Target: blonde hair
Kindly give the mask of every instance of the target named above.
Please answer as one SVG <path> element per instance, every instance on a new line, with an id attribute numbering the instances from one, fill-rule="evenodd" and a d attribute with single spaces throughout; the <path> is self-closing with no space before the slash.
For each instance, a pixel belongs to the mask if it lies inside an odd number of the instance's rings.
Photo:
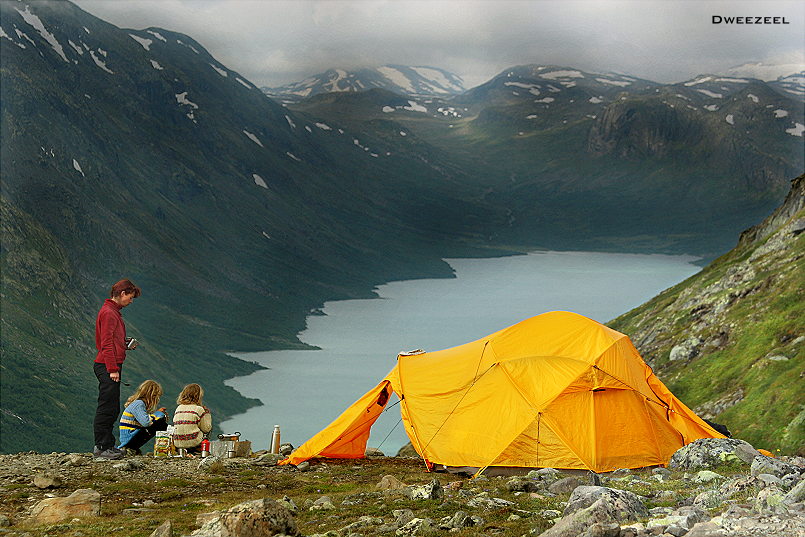
<path id="1" fill-rule="evenodd" d="M 182 405 L 188 405 L 190 404 L 201 405 L 204 392 L 203 388 L 198 384 L 192 383 L 185 386 L 177 399 L 177 404 Z"/>
<path id="2" fill-rule="evenodd" d="M 128 406 L 136 400 L 142 400 L 145 404 L 147 411 L 150 412 L 155 409 L 163 392 L 161 385 L 155 381 L 149 379 L 141 383 L 135 392 L 127 400 L 124 406 Z"/>

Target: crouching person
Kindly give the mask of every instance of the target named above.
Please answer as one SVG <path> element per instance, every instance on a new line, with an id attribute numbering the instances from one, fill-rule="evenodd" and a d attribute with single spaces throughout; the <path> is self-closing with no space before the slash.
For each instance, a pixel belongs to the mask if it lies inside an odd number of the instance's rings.
<path id="1" fill-rule="evenodd" d="M 189 453 L 200 452 L 200 445 L 205 435 L 212 431 L 212 419 L 209 409 L 202 404 L 203 392 L 201 385 L 193 383 L 184 387 L 177 400 L 178 406 L 174 414 L 173 423 L 175 427 L 173 436 L 174 444 L 177 449 L 186 449 Z"/>
<path id="2" fill-rule="evenodd" d="M 120 442 L 118 448 L 129 454 L 140 454 L 140 448 L 147 442 L 155 436 L 158 431 L 165 431 L 167 427 L 167 419 L 164 407 L 156 408 L 163 393 L 161 385 L 153 380 L 145 380 L 137 389 L 126 402 L 119 424 Z"/>

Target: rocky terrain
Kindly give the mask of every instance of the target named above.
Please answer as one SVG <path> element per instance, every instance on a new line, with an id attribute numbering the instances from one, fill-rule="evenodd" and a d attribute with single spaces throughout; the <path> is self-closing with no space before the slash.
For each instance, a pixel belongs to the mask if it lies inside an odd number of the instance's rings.
<path id="1" fill-rule="evenodd" d="M 434 535 L 480 535 L 565 537 L 576 536 L 641 537 L 645 536 L 692 537 L 805 536 L 805 459 L 798 457 L 767 458 L 744 441 L 733 439 L 704 439 L 678 450 L 667 468 L 625 469 L 606 474 L 541 469 L 514 476 L 483 476 L 473 479 L 461 474 L 427 472 L 418 458 L 375 456 L 358 460 L 314 460 L 296 467 L 275 465 L 280 456 L 262 452 L 244 458 L 218 459 L 153 458 L 150 454 L 112 462 L 79 453 L 26 453 L 0 455 L 0 536 L 133 536 L 254 537 L 268 535 L 335 537 Z"/>

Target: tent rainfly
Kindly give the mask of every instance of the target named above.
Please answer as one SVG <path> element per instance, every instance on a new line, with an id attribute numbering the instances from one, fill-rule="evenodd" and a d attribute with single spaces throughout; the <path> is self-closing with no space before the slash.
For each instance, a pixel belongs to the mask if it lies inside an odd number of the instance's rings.
<path id="1" fill-rule="evenodd" d="M 312 457 L 363 458 L 371 427 L 385 407 L 393 391 L 400 399 L 400 410 L 407 435 L 426 464 L 485 468 L 489 466 L 583 469 L 599 472 L 666 464 L 677 449 L 700 438 L 724 438 L 671 393 L 641 357 L 627 336 L 576 313 L 557 311 L 533 317 L 474 342 L 441 351 L 402 353 L 388 375 L 319 433 L 295 450 L 282 464 L 298 464 Z"/>

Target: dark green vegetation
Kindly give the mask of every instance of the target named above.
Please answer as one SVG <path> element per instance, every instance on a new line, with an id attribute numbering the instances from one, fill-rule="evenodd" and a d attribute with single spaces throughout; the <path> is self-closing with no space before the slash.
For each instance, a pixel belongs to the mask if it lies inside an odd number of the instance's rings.
<path id="1" fill-rule="evenodd" d="M 736 247 L 690 278 L 610 323 L 613 328 L 631 335 L 639 350 L 672 391 L 699 414 L 728 425 L 733 434 L 759 447 L 790 453 L 805 454 L 805 369 L 805 262 L 805 175 L 796 179 L 784 204 L 762 223 L 746 231 Z"/>
<path id="2" fill-rule="evenodd" d="M 261 350 L 302 346 L 296 338 L 308 313 L 328 300 L 371 296 L 374 285 L 394 279 L 452 276 L 442 257 L 490 255 L 536 247 L 678 252 L 715 256 L 734 242 L 735 234 L 768 213 L 784 197 L 788 180 L 803 169 L 802 138 L 784 132 L 795 121 L 802 123 L 802 105 L 779 88 L 757 81 L 664 86 L 607 75 L 556 76 L 566 68 L 518 67 L 450 101 L 415 100 L 379 90 L 356 94 L 321 95 L 287 110 L 217 61 L 192 38 L 162 29 L 122 30 L 84 12 L 67 1 L 3 2 L 0 75 L 2 186 L 2 450 L 89 450 L 96 388 L 91 369 L 94 317 L 112 282 L 130 276 L 145 292 L 124 314 L 130 333 L 142 342 L 125 366 L 124 377 L 134 386 L 147 377 L 162 381 L 168 407 L 184 382 L 201 382 L 217 422 L 254 404 L 223 385 L 224 378 L 245 374 L 257 367 L 221 354 L 228 350 Z M 697 89 L 723 95 L 714 100 Z M 717 102 L 717 113 L 703 108 Z"/>

